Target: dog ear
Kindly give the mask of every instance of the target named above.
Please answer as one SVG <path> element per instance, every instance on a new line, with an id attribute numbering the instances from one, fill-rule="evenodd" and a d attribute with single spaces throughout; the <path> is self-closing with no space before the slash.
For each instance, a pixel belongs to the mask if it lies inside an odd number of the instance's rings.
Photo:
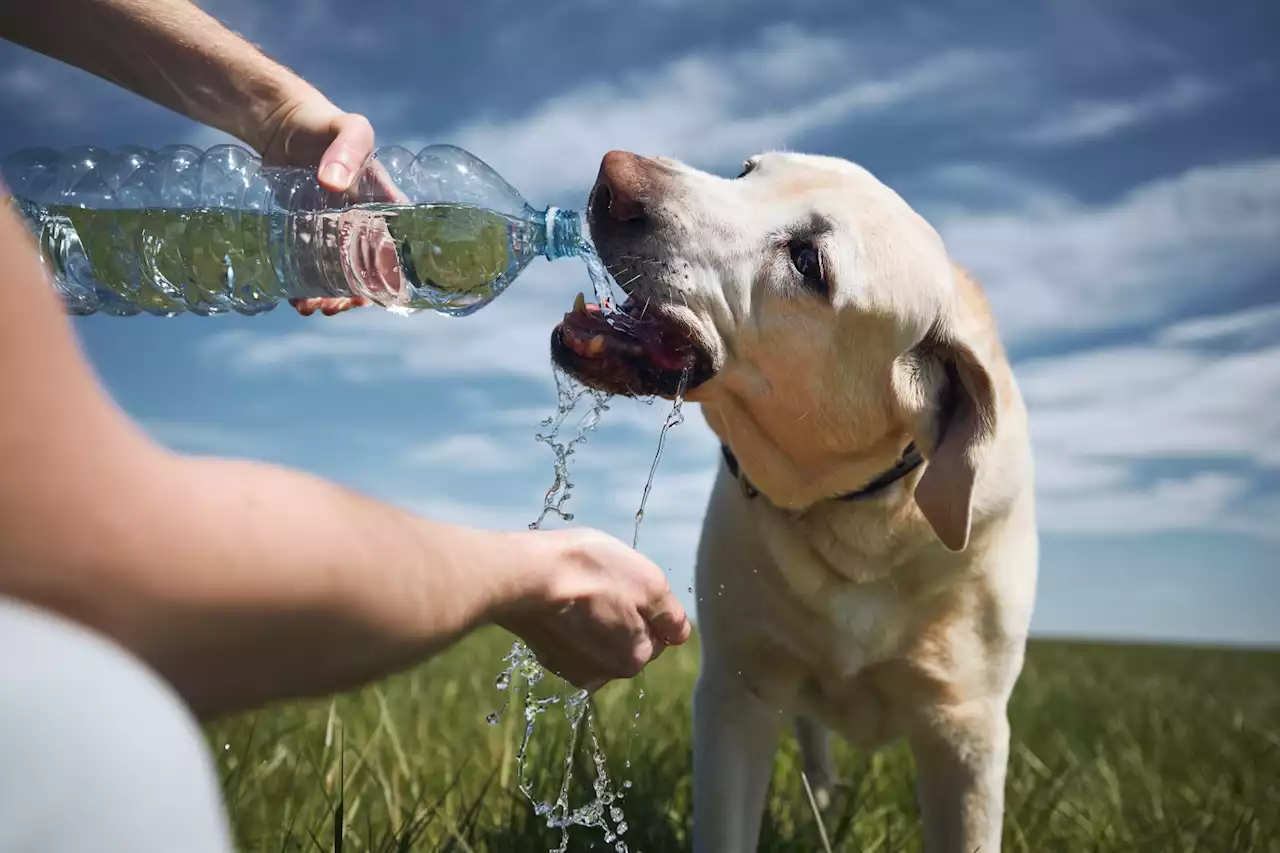
<path id="1" fill-rule="evenodd" d="M 931 425 L 932 435 L 918 442 L 927 459 L 925 470 L 917 484 L 914 496 L 917 506 L 943 544 L 953 552 L 964 551 L 970 536 L 973 492 L 985 449 L 995 434 L 998 403 L 994 382 L 978 355 L 970 346 L 949 337 L 931 336 L 932 340 L 923 347 L 927 357 L 946 379 Z"/>

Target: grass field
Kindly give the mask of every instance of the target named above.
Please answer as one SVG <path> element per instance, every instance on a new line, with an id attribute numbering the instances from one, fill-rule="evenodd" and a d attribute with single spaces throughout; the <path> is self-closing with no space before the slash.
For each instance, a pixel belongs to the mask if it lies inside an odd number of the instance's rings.
<path id="1" fill-rule="evenodd" d="M 1004 849 L 1015 851 L 1153 851 L 1280 851 L 1280 653 L 1034 642 L 1011 711 L 1015 739 L 1010 770 Z M 429 665 L 336 700 L 286 706 L 208 727 L 242 851 L 452 851 L 456 853 L 520 853 L 555 848 L 560 836 L 543 825 L 516 787 L 514 760 L 519 713 L 490 728 L 483 719 L 501 703 L 493 682 L 511 640 L 504 633 L 481 633 Z M 612 685 L 599 695 L 597 709 L 613 776 L 622 773 L 629 753 L 633 786 L 624 799 L 629 850 L 656 853 L 688 849 L 690 802 L 689 713 L 698 654 L 693 644 L 666 654 L 644 674 L 640 701 L 634 685 Z M 838 746 L 837 757 L 846 785 L 824 817 L 833 849 L 841 851 L 913 851 L 921 848 L 910 755 L 901 745 L 868 757 Z M 760 851 L 821 851 L 820 833 L 804 793 L 794 745 L 787 737 L 777 760 Z M 531 777 L 544 800 L 557 792 L 565 716 L 554 707 L 544 716 L 531 751 Z M 596 832 L 575 829 L 569 850 L 613 850 Z M 588 786 L 593 775 L 582 752 L 575 778 Z M 575 785 L 575 805 L 590 799 Z"/>

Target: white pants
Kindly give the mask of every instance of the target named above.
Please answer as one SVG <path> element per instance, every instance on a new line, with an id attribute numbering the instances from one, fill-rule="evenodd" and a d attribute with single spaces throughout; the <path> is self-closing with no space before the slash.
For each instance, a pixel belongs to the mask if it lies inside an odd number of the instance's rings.
<path id="1" fill-rule="evenodd" d="M 213 762 L 195 717 L 170 686 L 133 656 L 96 634 L 49 613 L 0 597 L 0 852 L 15 853 L 229 853 L 233 850 Z"/>

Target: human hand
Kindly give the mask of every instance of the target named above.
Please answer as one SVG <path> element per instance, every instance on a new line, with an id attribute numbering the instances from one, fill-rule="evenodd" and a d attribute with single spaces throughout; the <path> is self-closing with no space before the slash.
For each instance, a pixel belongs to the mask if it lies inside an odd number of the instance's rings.
<path id="1" fill-rule="evenodd" d="M 375 135 L 369 120 L 362 115 L 342 111 L 317 92 L 312 91 L 277 108 L 263 129 L 261 143 L 256 145 L 266 164 L 285 166 L 316 166 L 318 183 L 330 192 L 349 192 L 366 167 L 372 170 L 373 191 L 385 201 L 406 203 L 408 198 L 395 186 L 379 162 L 367 163 L 375 149 Z M 371 300 L 360 297 L 290 299 L 290 303 L 302 316 L 309 316 L 318 310 L 328 316 L 370 304 Z"/>
<path id="2" fill-rule="evenodd" d="M 557 531 L 512 534 L 524 538 L 519 551 L 533 557 L 528 566 L 517 568 L 527 586 L 495 621 L 523 639 L 545 667 L 576 686 L 595 689 L 612 679 L 634 677 L 667 646 L 684 644 L 692 632 L 684 610 L 672 593 L 663 572 L 649 560 L 611 536 L 586 528 Z"/>

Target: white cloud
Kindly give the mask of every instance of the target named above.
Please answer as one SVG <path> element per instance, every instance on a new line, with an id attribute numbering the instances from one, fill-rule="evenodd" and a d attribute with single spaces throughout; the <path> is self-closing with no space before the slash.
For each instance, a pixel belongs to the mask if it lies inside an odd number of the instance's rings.
<path id="1" fill-rule="evenodd" d="M 1219 315 L 1192 318 L 1162 330 L 1158 340 L 1162 343 L 1173 345 L 1217 345 L 1246 346 L 1255 348 L 1280 340 L 1280 304 Z"/>
<path id="2" fill-rule="evenodd" d="M 1227 458 L 1272 468 L 1280 464 L 1280 345 L 1266 349 L 1218 356 L 1163 346 L 1137 346 L 1098 350 L 1056 359 L 1019 365 L 1018 375 L 1032 413 L 1032 425 L 1037 444 L 1045 452 L 1061 452 L 1100 459 Z"/>
<path id="3" fill-rule="evenodd" d="M 1022 199 L 987 213 L 957 204 L 955 175 L 936 197 L 919 205 L 941 231 L 953 256 L 974 272 L 988 290 L 1006 339 L 1015 344 L 1077 332 L 1131 326 L 1167 319 L 1211 292 L 1224 300 L 1280 269 L 1280 158 L 1197 168 L 1139 186 L 1110 203 L 1090 205 L 1071 200 L 1056 191 L 1040 191 L 1023 181 L 993 170 L 970 169 L 966 176 L 972 191 L 986 181 L 986 195 Z"/>
<path id="4" fill-rule="evenodd" d="M 512 473 L 529 467 L 531 460 L 528 454 L 521 452 L 511 444 L 484 433 L 458 433 L 430 443 L 411 447 L 403 454 L 403 462 L 408 465 L 435 468 L 495 473 Z"/>
<path id="5" fill-rule="evenodd" d="M 1067 495 L 1053 494 L 1039 503 L 1039 518 L 1042 531 L 1073 533 L 1139 535 L 1178 530 L 1209 530 L 1220 528 L 1219 522 L 1230 515 L 1239 498 L 1248 490 L 1246 478 L 1213 473 L 1201 473 L 1192 476 L 1162 480 L 1150 485 L 1119 490 L 1082 490 Z"/>
<path id="6" fill-rule="evenodd" d="M 1018 135 L 1020 140 L 1029 144 L 1049 146 L 1079 143 L 1106 138 L 1133 127 L 1168 117 L 1188 114 L 1224 93 L 1220 87 L 1196 77 L 1185 76 L 1175 79 L 1164 86 L 1135 98 L 1124 100 L 1086 100 L 1055 107 L 1040 121 Z"/>
<path id="7" fill-rule="evenodd" d="M 256 331 L 244 329 L 215 332 L 202 344 L 205 362 L 255 376 L 295 373 L 304 368 L 318 369 L 355 382 L 411 377 L 460 378 L 507 376 L 549 384 L 552 380 L 549 345 L 551 329 L 571 305 L 573 283 L 586 290 L 590 286 L 583 265 L 570 259 L 551 263 L 536 259 L 508 291 L 472 317 L 453 318 L 426 312 L 404 317 L 376 308 L 359 309 L 334 317 L 293 318 L 289 330 Z"/>
<path id="8" fill-rule="evenodd" d="M 762 150 L 793 145 L 813 131 L 859 116 L 924 99 L 956 99 L 978 90 L 1006 64 L 1000 56 L 963 50 L 931 56 L 910 67 L 893 69 L 869 78 L 858 65 L 859 48 L 855 40 L 791 27 L 767 29 L 756 44 L 727 53 L 691 53 L 660 67 L 636 71 L 616 80 L 591 82 L 546 101 L 524 118 L 475 122 L 443 136 L 473 151 L 500 170 L 527 197 L 536 201 L 568 190 L 585 192 L 595 174 L 589 167 L 611 148 L 624 148 L 646 154 L 675 156 L 695 165 L 724 168 Z"/>
<path id="9" fill-rule="evenodd" d="M 720 456 L 708 454 L 694 464 L 678 465 L 672 460 L 665 457 L 657 472 L 645 511 L 645 522 L 660 520 L 687 520 L 700 522 L 716 475 Z M 607 498 L 616 512 L 634 515 L 638 509 L 650 467 L 646 465 L 639 469 L 632 469 L 616 479 L 621 488 L 616 487 Z"/>
<path id="10" fill-rule="evenodd" d="M 1043 529 L 1058 532 L 1145 532 L 1186 529 L 1246 531 L 1260 535 L 1280 536 L 1280 525 L 1252 492 L 1256 472 L 1280 470 L 1280 347 L 1274 338 L 1263 347 L 1225 352 L 1202 348 L 1233 329 L 1270 323 L 1277 306 L 1266 306 L 1249 311 L 1179 323 L 1159 332 L 1152 343 L 1110 347 L 1018 364 L 1016 371 L 1031 413 Z M 1218 469 L 1229 464 L 1231 474 Z"/>

